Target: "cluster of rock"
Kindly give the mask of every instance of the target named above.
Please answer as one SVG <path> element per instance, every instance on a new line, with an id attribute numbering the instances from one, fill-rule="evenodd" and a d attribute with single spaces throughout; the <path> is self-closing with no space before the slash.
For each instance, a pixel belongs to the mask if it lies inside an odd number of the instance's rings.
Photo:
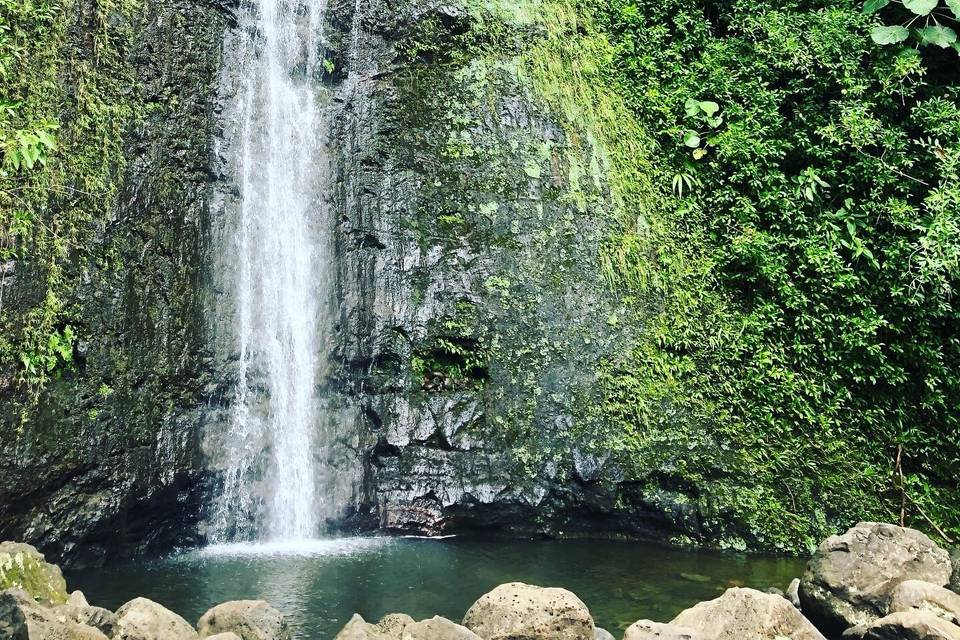
<path id="1" fill-rule="evenodd" d="M 829 538 L 817 549 L 802 579 L 795 579 L 784 593 L 774 588 L 764 592 L 747 588 L 731 588 L 714 600 L 702 602 L 680 613 L 669 624 L 642 619 L 627 628 L 622 640 L 825 640 L 832 637 L 847 640 L 960 640 L 960 554 L 951 555 L 916 530 L 878 523 L 860 523 L 842 535 Z M 372 625 L 356 614 L 335 640 L 613 640 L 611 633 L 595 626 L 587 607 L 572 593 L 563 589 L 543 588 L 520 583 L 500 585 L 473 603 L 460 624 L 438 617 L 418 622 L 403 614 L 393 614 Z"/>
<path id="2" fill-rule="evenodd" d="M 137 597 L 123 605 L 115 612 L 89 604 L 81 591 L 68 593 L 65 580 L 57 566 L 45 562 L 44 556 L 28 545 L 3 541 L 0 545 L 0 599 L 0 640 L 290 640 L 290 633 L 281 613 L 263 601 L 232 601 L 213 607 L 201 617 L 196 628 L 180 616 L 153 601 Z"/>
<path id="3" fill-rule="evenodd" d="M 795 579 L 784 593 L 774 589 L 763 592 L 747 588 L 731 588 L 716 599 L 691 606 L 668 623 L 639 620 L 626 629 L 623 640 L 879 640 L 960 640 L 960 553 L 948 553 L 918 531 L 885 524 L 860 523 L 842 535 L 829 538 L 818 548 L 801 579 Z M 61 571 L 29 545 L 1 543 L 0 552 L 0 608 L 0 640 L 290 640 L 290 633 L 281 614 L 264 601 L 233 601 L 216 606 L 201 617 L 196 628 L 176 614 L 145 598 L 135 598 L 114 612 L 90 605 L 78 590 L 68 595 Z M 375 624 L 355 615 L 334 640 L 614 640 L 613 635 L 596 626 L 587 607 L 573 592 L 509 582 L 478 598 L 459 623 L 440 617 L 417 621 L 404 614 L 390 614 Z"/>

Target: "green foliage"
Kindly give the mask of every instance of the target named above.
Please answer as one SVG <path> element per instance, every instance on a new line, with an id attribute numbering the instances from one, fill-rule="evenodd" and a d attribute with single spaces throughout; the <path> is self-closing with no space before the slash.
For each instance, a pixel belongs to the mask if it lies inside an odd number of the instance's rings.
<path id="1" fill-rule="evenodd" d="M 737 1 L 703 6 L 691 0 L 615 0 L 581 8 L 614 46 L 605 77 L 625 98 L 639 123 L 658 140 L 658 182 L 666 202 L 645 231 L 624 227 L 610 235 L 603 258 L 619 293 L 646 330 L 633 351 L 611 360 L 600 374 L 606 391 L 604 444 L 631 462 L 634 476 L 654 487 L 671 486 L 698 505 L 700 537 L 710 540 L 743 534 L 753 546 L 799 550 L 861 518 L 895 519 L 898 501 L 893 472 L 898 445 L 903 447 L 907 490 L 916 508 L 908 508 L 908 522 L 937 536 L 923 512 L 951 537 L 960 539 L 960 428 L 955 408 L 960 402 L 960 344 L 955 297 L 960 253 L 960 91 L 955 83 L 956 57 L 876 46 L 874 39 L 895 40 L 893 31 L 867 37 L 879 17 L 893 22 L 909 11 L 905 24 L 920 41 L 941 45 L 950 33 L 922 31 L 954 19 L 955 4 L 867 2 L 798 0 L 785 3 Z"/>
<path id="2" fill-rule="evenodd" d="M 48 380 L 73 364 L 73 344 L 84 329 L 77 321 L 82 302 L 74 295 L 85 271 L 88 266 L 89 251 L 114 203 L 118 172 L 124 164 L 122 137 L 139 110 L 130 97 L 133 79 L 125 58 L 133 35 L 129 20 L 137 4 L 132 0 L 116 0 L 96 2 L 92 14 L 77 5 L 78 0 L 0 0 L 0 267 L 10 263 L 25 282 L 41 283 L 38 289 L 19 288 L 17 299 L 4 298 L 3 278 L 9 268 L 0 269 L 0 379 L 12 376 L 35 399 Z M 81 15 L 92 21 L 81 29 L 70 28 Z"/>
<path id="3" fill-rule="evenodd" d="M 453 313 L 432 325 L 432 337 L 429 348 L 417 351 L 412 355 L 411 368 L 416 382 L 424 388 L 457 388 L 482 385 L 486 378 L 490 355 L 490 351 L 476 327 L 476 310 L 470 302 L 460 301 L 454 307 Z"/>

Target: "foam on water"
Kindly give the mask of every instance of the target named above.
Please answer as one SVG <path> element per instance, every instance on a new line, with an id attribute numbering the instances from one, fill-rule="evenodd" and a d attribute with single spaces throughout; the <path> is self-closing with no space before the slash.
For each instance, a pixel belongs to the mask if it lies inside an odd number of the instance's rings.
<path id="1" fill-rule="evenodd" d="M 200 557 L 209 558 L 254 557 L 283 556 L 313 557 L 354 555 L 382 548 L 392 543 L 389 538 L 377 537 L 354 537 L 352 538 L 300 539 L 266 542 L 244 542 L 216 544 L 205 547 L 194 552 Z"/>

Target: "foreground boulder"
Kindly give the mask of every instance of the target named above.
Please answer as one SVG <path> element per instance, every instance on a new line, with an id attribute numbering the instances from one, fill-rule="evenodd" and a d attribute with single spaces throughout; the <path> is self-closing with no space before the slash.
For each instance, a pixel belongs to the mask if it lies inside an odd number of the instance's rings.
<path id="1" fill-rule="evenodd" d="M 809 563 L 800 585 L 799 594 L 803 612 L 820 628 L 829 633 L 839 633 L 850 627 L 869 624 L 886 614 L 892 591 L 900 583 L 911 579 L 925 581 L 941 587 L 947 585 L 951 576 L 951 564 L 948 554 L 919 531 L 887 524 L 863 522 L 839 536 L 832 536 L 822 543 Z"/>
<path id="2" fill-rule="evenodd" d="M 658 623 L 647 620 L 640 620 L 628 627 L 622 640 L 707 640 L 707 636 L 696 630 L 673 624 Z"/>
<path id="3" fill-rule="evenodd" d="M 950 623 L 931 612 L 914 610 L 907 612 L 900 612 L 889 615 L 874 621 L 866 627 L 862 636 L 862 640 L 960 640 L 960 627 Z M 844 634 L 844 638 L 852 638 L 857 636 Z"/>
<path id="4" fill-rule="evenodd" d="M 478 636 L 468 629 L 444 618 L 436 617 L 418 622 L 404 614 L 391 614 L 376 624 L 367 623 L 361 616 L 355 615 L 334 640 L 481 640 Z"/>
<path id="5" fill-rule="evenodd" d="M 224 632 L 233 632 L 243 640 L 289 640 L 290 633 L 282 614 L 266 602 L 261 600 L 244 600 L 227 602 L 216 606 L 207 611 L 200 619 L 197 625 L 200 637 L 204 638 Z"/>
<path id="6" fill-rule="evenodd" d="M 107 640 L 107 636 L 97 629 L 89 626 L 60 618 L 54 614 L 53 610 L 36 602 L 31 595 L 21 589 L 8 589 L 0 593 L 0 637 L 4 640 Z"/>
<path id="7" fill-rule="evenodd" d="M 915 580 L 909 580 L 899 584 L 893 589 L 888 607 L 890 613 L 905 612 L 913 610 L 927 611 L 955 624 L 960 623 L 960 595 L 949 590 L 929 583 Z"/>
<path id="8" fill-rule="evenodd" d="M 112 637 L 117 630 L 118 616 L 105 608 L 70 603 L 63 605 L 58 605 L 52 609 L 53 615 L 58 619 L 85 625 L 95 628 L 108 637 Z"/>
<path id="9" fill-rule="evenodd" d="M 60 569 L 55 565 L 46 562 L 44 556 L 30 545 L 12 542 L 1 542 L 0 547 L 0 590 L 13 588 L 21 589 L 36 601 L 45 604 L 64 604 L 68 598 L 66 584 Z"/>
<path id="10" fill-rule="evenodd" d="M 784 597 L 745 588 L 731 588 L 718 598 L 695 606 L 680 613 L 670 624 L 697 631 L 710 640 L 779 640 L 784 637 L 793 640 L 825 640 L 824 636 Z"/>
<path id="11" fill-rule="evenodd" d="M 462 624 L 485 640 L 594 640 L 594 622 L 586 606 L 576 595 L 564 589 L 539 587 L 518 582 L 501 585 L 478 599 L 465 614 Z"/>
<path id="12" fill-rule="evenodd" d="M 117 612 L 117 628 L 115 640 L 199 640 L 199 635 L 189 623 L 181 617 L 157 603 L 145 598 L 136 598 L 120 607 Z"/>

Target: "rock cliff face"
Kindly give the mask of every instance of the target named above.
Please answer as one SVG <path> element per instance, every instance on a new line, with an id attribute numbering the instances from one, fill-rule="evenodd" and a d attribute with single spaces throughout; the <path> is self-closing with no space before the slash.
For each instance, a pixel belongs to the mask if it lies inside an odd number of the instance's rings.
<path id="1" fill-rule="evenodd" d="M 333 10 L 346 53 L 333 40 L 330 55 L 347 69 L 337 81 L 337 181 L 340 392 L 358 405 L 364 468 L 362 492 L 349 526 L 428 534 L 480 529 L 507 534 L 646 533 L 675 526 L 663 512 L 635 496 L 605 452 L 592 449 L 591 433 L 600 429 L 595 408 L 601 400 L 597 374 L 600 361 L 625 346 L 628 336 L 600 269 L 599 254 L 613 206 L 605 149 L 589 131 L 548 107 L 544 89 L 530 75 L 533 67 L 555 63 L 555 84 L 580 82 L 544 45 L 555 38 L 578 38 L 576 17 L 564 3 L 442 3 L 420 0 L 403 3 L 364 2 L 357 16 L 347 3 Z"/>
<path id="2" fill-rule="evenodd" d="M 107 30 L 133 29 L 132 47 L 124 58 L 136 81 L 120 91 L 144 116 L 126 136 L 128 166 L 118 178 L 120 193 L 112 216 L 104 222 L 87 257 L 68 266 L 84 272 L 70 302 L 80 308 L 73 366 L 48 385 L 37 403 L 20 415 L 17 390 L 0 385 L 0 539 L 28 539 L 53 558 L 97 563 L 106 557 L 164 548 L 193 541 L 201 500 L 202 461 L 197 444 L 209 370 L 203 304 L 209 146 L 222 32 L 230 18 L 228 7 L 216 3 L 187 0 L 150 0 L 130 18 L 110 13 Z M 92 41 L 97 4 L 83 0 L 71 11 L 64 67 L 96 64 Z M 14 284 L 6 294 L 4 313 L 18 314 L 32 302 L 43 284 L 27 264 L 20 264 Z M 64 135 L 82 128 L 68 117 Z"/>
<path id="3" fill-rule="evenodd" d="M 600 428 L 598 364 L 631 338 L 604 283 L 598 257 L 615 199 L 608 180 L 610 158 L 590 130 L 562 117 L 530 70 L 555 68 L 555 84 L 582 82 L 545 52 L 545 41 L 577 37 L 577 21 L 567 5 L 534 2 L 442 4 L 431 0 L 343 2 L 328 6 L 328 84 L 332 92 L 333 211 L 336 216 L 337 313 L 335 367 L 326 389 L 355 419 L 349 426 L 363 478 L 339 525 L 346 529 L 425 533 L 483 530 L 507 534 L 647 534 L 695 527 L 695 514 L 644 498 L 605 451 L 596 450 L 590 434 Z M 82 342 L 74 369 L 51 384 L 26 423 L 5 403 L 0 456 L 0 538 L 28 539 L 54 558 L 88 561 L 202 541 L 204 496 L 217 481 L 202 453 L 205 424 L 221 418 L 230 357 L 217 358 L 210 327 L 223 322 L 210 266 L 211 202 L 218 192 L 215 153 L 221 49 L 232 9 L 214 0 L 151 0 L 136 20 L 136 46 L 127 59 L 140 82 L 128 89 L 146 115 L 128 136 L 129 159 L 115 215 L 97 241 L 105 255 L 116 250 L 124 268 L 90 272 L 75 297 L 84 303 Z M 13 287 L 14 301 L 31 287 L 26 275 Z"/>

